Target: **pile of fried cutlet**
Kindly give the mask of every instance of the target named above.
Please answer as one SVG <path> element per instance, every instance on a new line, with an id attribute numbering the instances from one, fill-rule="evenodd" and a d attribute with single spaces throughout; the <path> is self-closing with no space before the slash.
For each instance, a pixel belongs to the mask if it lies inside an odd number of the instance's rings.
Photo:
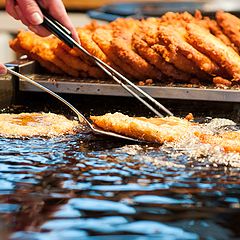
<path id="1" fill-rule="evenodd" d="M 151 78 L 153 82 L 163 83 L 168 82 L 211 84 L 219 86 L 226 86 L 239 85 L 240 79 L 240 19 L 229 13 L 221 11 L 216 12 L 215 20 L 202 16 L 201 12 L 197 11 L 194 16 L 187 12 L 181 13 L 177 13 L 169 12 L 158 18 L 150 18 L 139 20 L 129 18 L 123 19 L 118 19 L 110 23 L 104 25 L 100 25 L 94 22 L 77 29 L 82 46 L 91 54 L 94 55 L 130 79 L 138 81 L 145 81 Z M 36 60 L 44 67 L 51 72 L 56 74 L 69 75 L 74 77 L 104 79 L 108 78 L 103 71 L 96 66 L 95 63 L 79 50 L 70 48 L 62 42 L 53 36 L 42 38 L 29 31 L 21 31 L 10 43 L 11 48 L 20 54 L 28 55 L 29 58 Z"/>

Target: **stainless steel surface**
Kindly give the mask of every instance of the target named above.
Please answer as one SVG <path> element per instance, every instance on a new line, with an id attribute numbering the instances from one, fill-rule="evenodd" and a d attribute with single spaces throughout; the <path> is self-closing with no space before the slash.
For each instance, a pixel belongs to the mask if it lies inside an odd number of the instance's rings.
<path id="1" fill-rule="evenodd" d="M 13 88 L 11 78 L 11 76 L 7 75 L 5 76 L 0 76 L 0 107 L 3 108 L 10 105 L 12 100 L 13 92 Z"/>
<path id="2" fill-rule="evenodd" d="M 59 93 L 81 94 L 92 95 L 115 96 L 124 96 L 128 97 L 131 96 L 127 91 L 123 89 L 117 84 L 110 80 L 106 80 L 80 79 L 74 79 L 70 77 L 55 76 L 51 76 L 42 74 L 37 74 L 39 71 L 39 66 L 33 61 L 22 61 L 13 63 L 19 68 L 19 72 L 25 74 L 29 74 L 34 80 L 47 87 L 53 91 Z M 153 97 L 155 98 L 170 99 L 193 100 L 213 101 L 222 102 L 233 102 L 240 103 L 240 90 L 236 89 L 217 89 L 213 87 L 209 86 L 208 88 L 192 87 L 187 87 L 184 85 L 176 84 L 176 86 L 145 86 L 139 87 L 143 89 Z M 24 81 L 20 80 L 19 89 L 20 91 L 29 92 L 39 92 L 40 90 L 32 85 Z"/>
<path id="3" fill-rule="evenodd" d="M 232 90 L 210 89 L 191 88 L 183 87 L 174 87 L 152 86 L 143 86 L 142 89 L 143 89 L 154 98 L 171 99 L 194 100 L 216 101 L 227 102 L 240 102 L 240 90 Z M 69 81 L 65 81 L 57 80 L 56 84 L 50 82 L 46 80 L 42 80 L 35 78 L 38 82 L 47 87 L 55 92 L 61 93 L 82 94 L 96 95 L 115 96 L 130 96 L 130 94 L 116 84 L 112 83 L 94 83 L 90 80 L 77 81 L 75 82 Z M 39 90 L 33 86 L 21 81 L 20 84 L 20 91 L 29 91 L 38 92 Z"/>
<path id="4" fill-rule="evenodd" d="M 77 116 L 80 122 L 82 123 L 84 122 L 90 129 L 93 133 L 98 134 L 114 137 L 128 140 L 135 141 L 139 141 L 139 140 L 131 138 L 118 134 L 110 132 L 95 128 L 82 113 L 79 112 L 74 106 L 64 99 L 52 91 L 38 83 L 31 79 L 13 70 L 9 67 L 7 67 L 8 72 L 13 75 L 18 77 L 23 80 L 26 81 L 39 89 L 46 92 L 56 98 L 70 108 Z"/>

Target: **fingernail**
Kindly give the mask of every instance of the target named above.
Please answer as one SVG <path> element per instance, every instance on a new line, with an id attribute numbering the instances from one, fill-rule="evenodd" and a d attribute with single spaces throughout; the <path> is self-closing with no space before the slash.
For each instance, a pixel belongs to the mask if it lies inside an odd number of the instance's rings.
<path id="1" fill-rule="evenodd" d="M 32 24 L 35 25 L 41 25 L 39 24 L 43 23 L 43 19 L 39 13 L 37 12 L 33 13 L 31 16 Z"/>

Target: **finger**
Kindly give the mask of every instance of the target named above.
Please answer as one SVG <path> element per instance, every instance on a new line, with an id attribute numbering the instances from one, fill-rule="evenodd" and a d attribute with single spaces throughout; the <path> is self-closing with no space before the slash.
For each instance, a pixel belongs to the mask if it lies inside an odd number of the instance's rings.
<path id="1" fill-rule="evenodd" d="M 7 70 L 5 66 L 1 64 L 0 65 L 0 75 L 3 75 L 7 73 Z"/>
<path id="2" fill-rule="evenodd" d="M 9 14 L 14 18 L 17 20 L 18 20 L 20 19 L 18 15 L 15 10 L 15 1 L 13 0 L 6 0 L 5 5 L 6 10 L 8 13 Z"/>
<path id="3" fill-rule="evenodd" d="M 17 3 L 21 11 L 23 16 L 25 16 L 25 18 L 29 24 L 27 25 L 31 25 L 35 26 L 40 25 L 43 21 L 43 16 L 40 9 L 37 4 L 36 1 L 32 0 L 17 0 Z"/>
<path id="4" fill-rule="evenodd" d="M 73 39 L 74 38 L 78 43 L 79 41 L 78 35 L 76 31 L 67 13 L 62 1 L 60 0 L 55 0 L 49 1 L 44 0 L 40 1 L 44 7 L 48 10 L 51 15 L 63 25 L 71 31 Z"/>
<path id="5" fill-rule="evenodd" d="M 27 28 L 33 32 L 34 32 L 40 36 L 45 37 L 51 35 L 51 33 L 43 27 L 41 26 L 30 26 Z"/>
<path id="6" fill-rule="evenodd" d="M 30 24 L 25 17 L 22 12 L 19 6 L 17 4 L 15 7 L 16 14 L 17 13 L 19 18 L 24 25 L 29 26 Z"/>

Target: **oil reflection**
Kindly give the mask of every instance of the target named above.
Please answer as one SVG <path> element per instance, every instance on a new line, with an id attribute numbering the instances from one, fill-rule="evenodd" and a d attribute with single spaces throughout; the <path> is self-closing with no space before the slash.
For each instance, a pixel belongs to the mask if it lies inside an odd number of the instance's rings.
<path id="1" fill-rule="evenodd" d="M 192 162 L 186 157 L 171 158 L 158 146 L 134 145 L 109 139 L 96 139 L 79 134 L 80 135 L 53 139 L 42 139 L 16 140 L 0 139 L 0 216 L 7 225 L 12 239 L 129 239 L 129 234 L 132 239 L 198 239 L 202 238 L 215 239 L 228 239 L 232 237 L 240 236 L 237 219 L 240 215 L 240 206 L 239 169 L 206 167 L 203 163 Z M 147 160 L 152 157 L 160 160 L 161 166 L 156 166 Z M 131 149 L 131 153 L 124 150 Z"/>

